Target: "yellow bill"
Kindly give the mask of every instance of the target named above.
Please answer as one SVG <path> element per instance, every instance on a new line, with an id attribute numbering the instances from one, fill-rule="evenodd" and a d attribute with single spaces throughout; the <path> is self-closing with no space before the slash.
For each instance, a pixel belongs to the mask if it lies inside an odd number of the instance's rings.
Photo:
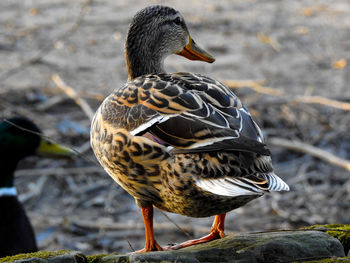
<path id="1" fill-rule="evenodd" d="M 72 150 L 62 145 L 61 145 L 54 143 L 51 142 L 45 139 L 42 139 L 39 146 L 37 150 L 37 154 L 42 155 L 50 156 L 55 157 L 69 157 L 77 154 Z"/>

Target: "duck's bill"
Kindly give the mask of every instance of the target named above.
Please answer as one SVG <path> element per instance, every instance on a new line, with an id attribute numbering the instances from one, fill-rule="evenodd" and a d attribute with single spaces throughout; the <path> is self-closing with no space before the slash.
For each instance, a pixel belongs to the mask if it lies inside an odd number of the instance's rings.
<path id="1" fill-rule="evenodd" d="M 215 61 L 214 57 L 207 52 L 201 48 L 195 43 L 191 37 L 189 37 L 189 42 L 184 48 L 181 52 L 175 53 L 178 55 L 180 55 L 185 57 L 188 59 L 193 60 L 197 60 L 204 61 L 209 63 L 213 63 Z"/>
<path id="2" fill-rule="evenodd" d="M 50 141 L 43 139 L 42 139 L 39 146 L 37 150 L 37 154 L 46 156 L 55 157 L 68 157 L 72 156 L 77 154 L 72 150 L 62 145 L 50 142 Z"/>

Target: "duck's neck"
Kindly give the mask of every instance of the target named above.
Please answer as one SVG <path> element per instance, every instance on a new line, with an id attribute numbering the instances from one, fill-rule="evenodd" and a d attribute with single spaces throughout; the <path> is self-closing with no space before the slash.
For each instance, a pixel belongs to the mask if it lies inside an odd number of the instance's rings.
<path id="1" fill-rule="evenodd" d="M 9 159 L 4 159 L 6 158 L 2 159 L 3 163 L 1 166 L 0 177 L 0 188 L 6 187 L 13 187 L 14 185 L 14 173 L 18 163 L 18 161 L 14 161 Z"/>
<path id="2" fill-rule="evenodd" d="M 164 66 L 164 60 L 165 56 L 162 52 L 157 50 L 153 47 L 140 39 L 136 39 L 132 36 L 128 35 L 125 47 L 125 56 L 128 72 L 128 79 L 131 80 L 140 76 L 153 73 L 157 74 L 158 73 L 165 73 Z"/>

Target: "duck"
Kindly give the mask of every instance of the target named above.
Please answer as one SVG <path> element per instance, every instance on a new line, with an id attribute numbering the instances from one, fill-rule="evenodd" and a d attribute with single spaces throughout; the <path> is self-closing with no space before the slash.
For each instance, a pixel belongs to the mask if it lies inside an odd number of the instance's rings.
<path id="1" fill-rule="evenodd" d="M 75 154 L 73 151 L 62 145 L 54 143 L 41 136 L 41 130 L 30 120 L 24 117 L 11 117 L 0 122 L 0 158 L 1 162 L 0 173 L 0 209 L 1 213 L 0 220 L 0 258 L 21 253 L 25 253 L 36 252 L 38 249 L 33 229 L 28 217 L 18 197 L 17 191 L 14 184 L 15 178 L 14 178 L 16 167 L 21 160 L 29 156 L 36 155 L 46 155 L 54 157 L 68 157 Z"/>
<path id="2" fill-rule="evenodd" d="M 95 113 L 91 125 L 91 145 L 95 155 L 101 165 L 112 178 L 134 198 L 141 211 L 145 228 L 145 247 L 137 252 L 157 251 L 182 248 L 211 241 L 225 236 L 225 217 L 227 213 L 271 191 L 289 191 L 289 186 L 274 173 L 270 153 L 261 130 L 247 109 L 233 91 L 217 80 L 200 74 L 187 72 L 167 73 L 164 67 L 164 59 L 173 54 L 179 55 L 191 60 L 196 60 L 211 63 L 215 61 L 214 57 L 198 45 L 191 36 L 183 16 L 175 8 L 159 5 L 145 7 L 135 14 L 129 26 L 125 46 L 125 57 L 128 76 L 128 81 L 105 98 Z M 211 229 L 209 234 L 201 238 L 163 247 L 158 244 L 154 236 L 153 219 L 154 208 L 195 218 L 215 216 Z"/>

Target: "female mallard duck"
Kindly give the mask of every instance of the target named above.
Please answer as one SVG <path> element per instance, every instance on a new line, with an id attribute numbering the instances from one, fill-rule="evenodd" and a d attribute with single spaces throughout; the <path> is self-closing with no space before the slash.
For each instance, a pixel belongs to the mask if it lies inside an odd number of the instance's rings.
<path id="1" fill-rule="evenodd" d="M 39 136 L 40 130 L 36 125 L 27 119 L 19 117 L 7 119 L 0 123 L 0 157 L 1 163 L 0 186 L 0 209 L 1 213 L 0 220 L 0 257 L 4 257 L 21 253 L 36 252 L 37 248 L 33 229 L 23 208 L 17 197 L 17 193 L 14 184 L 14 172 L 19 161 L 24 158 L 35 154 L 46 154 L 54 156 L 71 156 L 73 152 L 62 146 L 50 142 L 44 139 Z"/>
<path id="2" fill-rule="evenodd" d="M 92 122 L 91 135 L 91 143 L 98 160 L 113 179 L 135 198 L 136 202 L 141 208 L 145 226 L 146 241 L 145 248 L 139 252 L 164 249 L 154 240 L 153 227 L 153 206 L 166 211 L 193 217 L 205 217 L 216 215 L 210 234 L 198 240 L 191 240 L 166 249 L 176 249 L 209 241 L 224 236 L 224 226 L 225 214 L 270 191 L 289 190 L 289 186 L 274 174 L 269 151 L 264 144 L 264 139 L 258 126 L 252 119 L 248 111 L 232 91 L 216 80 L 195 73 L 165 73 L 163 62 L 169 54 L 178 54 L 192 60 L 201 60 L 211 63 L 215 59 L 197 45 L 190 36 L 184 20 L 180 13 L 172 8 L 163 6 L 150 6 L 138 12 L 133 19 L 128 31 L 125 56 L 128 70 L 129 80 L 123 87 L 117 89 L 107 97 L 97 111 Z"/>

